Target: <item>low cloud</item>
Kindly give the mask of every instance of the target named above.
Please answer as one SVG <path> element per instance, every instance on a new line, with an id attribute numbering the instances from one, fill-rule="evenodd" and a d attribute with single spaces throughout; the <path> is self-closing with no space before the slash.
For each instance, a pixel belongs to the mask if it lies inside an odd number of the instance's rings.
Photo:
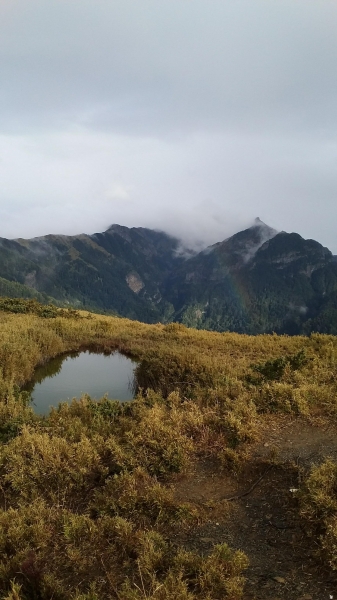
<path id="1" fill-rule="evenodd" d="M 245 263 L 246 263 L 253 259 L 257 251 L 262 247 L 264 243 L 268 241 L 277 235 L 278 231 L 262 222 L 259 218 L 256 218 L 253 224 L 257 234 L 258 240 L 256 243 L 246 244 L 244 253 L 243 254 L 243 259 Z"/>
<path id="2" fill-rule="evenodd" d="M 304 316 L 308 311 L 309 310 L 307 306 L 303 305 L 297 305 L 293 303 L 290 303 L 289 306 L 290 311 L 292 312 L 296 312 L 299 314 Z"/>
<path id="3" fill-rule="evenodd" d="M 250 225 L 256 215 L 279 230 L 296 231 L 306 238 L 316 239 L 336 253 L 337 185 L 337 80 L 334 72 L 337 56 L 337 4 L 328 0 L 317 2 L 285 0 L 213 0 L 211 11 L 207 0 L 141 0 L 100 1 L 86 0 L 15 0 L 0 3 L 0 52 L 2 84 L 0 102 L 0 236 L 13 238 L 58 233 L 70 234 L 101 232 L 113 223 L 161 229 L 183 240 L 183 246 L 197 250 L 221 240 Z"/>

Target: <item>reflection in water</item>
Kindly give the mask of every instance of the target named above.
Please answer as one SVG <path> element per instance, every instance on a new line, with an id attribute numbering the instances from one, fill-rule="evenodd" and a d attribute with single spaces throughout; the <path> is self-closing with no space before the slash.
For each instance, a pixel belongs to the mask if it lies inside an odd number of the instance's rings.
<path id="1" fill-rule="evenodd" d="M 60 401 L 69 401 L 74 397 L 78 398 L 87 393 L 93 398 L 98 399 L 106 395 L 111 399 L 117 399 L 123 401 L 132 400 L 134 396 L 134 373 L 137 363 L 117 352 L 110 355 L 99 354 L 87 351 L 86 352 L 74 353 L 57 357 L 46 364 L 36 369 L 33 380 L 23 389 L 31 393 L 34 408 L 37 413 L 42 414 L 48 413 L 51 406 L 57 406 Z"/>
<path id="2" fill-rule="evenodd" d="M 29 382 L 28 382 L 24 388 L 27 391 L 31 393 L 33 390 L 36 384 L 41 383 L 44 379 L 53 377 L 57 375 L 61 371 L 63 362 L 68 356 L 75 357 L 79 355 L 79 353 L 73 354 L 62 355 L 50 360 L 45 364 L 36 368 L 34 372 L 34 378 Z"/>

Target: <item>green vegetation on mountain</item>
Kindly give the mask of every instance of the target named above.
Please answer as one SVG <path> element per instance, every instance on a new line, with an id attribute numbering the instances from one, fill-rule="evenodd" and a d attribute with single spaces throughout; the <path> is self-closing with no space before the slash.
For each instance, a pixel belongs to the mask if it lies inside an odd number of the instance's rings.
<path id="1" fill-rule="evenodd" d="M 173 254 L 179 242 L 163 233 L 140 228 L 129 229 L 125 227 L 113 226 L 104 233 L 91 236 L 81 235 L 72 237 L 51 235 L 30 240 L 0 240 L 0 275 L 10 281 L 19 283 L 48 296 L 65 305 L 69 304 L 76 308 L 91 308 L 116 312 L 120 315 L 135 319 L 139 318 L 147 322 L 155 322 L 171 314 L 173 310 L 161 296 L 160 289 L 164 279 L 173 267 L 173 263 L 182 261 Z"/>
<path id="2" fill-rule="evenodd" d="M 257 219 L 253 226 L 195 255 L 188 253 L 184 256 L 178 241 L 164 233 L 142 228 L 130 228 L 114 225 L 105 232 L 92 235 L 66 236 L 51 235 L 29 240 L 0 240 L 0 287 L 5 295 L 23 297 L 35 297 L 44 302 L 50 301 L 64 306 L 108 312 L 149 323 L 178 321 L 190 327 L 253 334 L 266 333 L 309 334 L 314 331 L 337 334 L 337 263 L 329 250 L 312 240 L 305 240 L 297 234 L 278 233 Z"/>
<path id="3" fill-rule="evenodd" d="M 189 326 L 224 331 L 228 330 L 251 334 L 266 333 L 308 334 L 312 331 L 336 333 L 337 264 L 329 251 L 313 240 L 304 240 L 297 234 L 280 233 L 265 242 L 252 254 L 251 246 L 255 239 L 254 226 L 252 231 L 242 232 L 187 261 L 178 269 L 168 287 L 167 297 L 177 310 L 180 320 Z M 241 236 L 246 233 L 245 246 Z M 237 236 L 240 242 L 238 247 Z"/>
<path id="4" fill-rule="evenodd" d="M 9 281 L 1 277 L 0 278 L 0 297 L 17 298 L 21 298 L 26 299 L 31 298 L 36 300 L 41 303 L 47 303 L 53 300 L 46 295 L 42 293 L 40 293 L 34 289 L 13 281 Z"/>
<path id="5" fill-rule="evenodd" d="M 291 459 L 282 458 L 282 446 L 279 451 L 263 441 L 273 431 L 281 433 L 288 422 L 324 435 L 327 424 L 334 429 L 337 415 L 337 384 L 335 376 L 337 337 L 315 334 L 308 337 L 267 335 L 255 336 L 192 330 L 179 323 L 149 325 L 124 319 L 55 309 L 57 314 L 44 314 L 46 306 L 41 306 L 41 317 L 34 301 L 20 301 L 4 302 L 5 311 L 0 311 L 1 342 L 0 347 L 0 598 L 15 600 L 110 600 L 215 600 L 221 598 L 239 600 L 254 582 L 246 568 L 262 549 L 243 552 L 246 536 L 232 546 L 224 535 L 235 519 L 241 519 L 232 502 L 248 506 L 250 494 L 254 494 L 257 507 L 259 486 L 281 482 L 284 487 L 276 492 L 281 495 L 286 517 L 291 510 L 308 536 L 302 544 L 284 546 L 284 559 L 299 552 L 303 570 L 308 552 L 313 558 L 319 543 L 331 569 L 337 568 L 335 522 L 337 518 L 336 489 L 336 463 L 324 455 L 320 463 L 300 462 L 298 445 Z M 32 376 L 35 367 L 62 353 L 91 347 L 107 352 L 117 349 L 138 359 L 138 396 L 131 404 L 107 400 L 93 401 L 87 396 L 52 410 L 48 417 L 38 417 L 30 406 L 28 393 L 19 390 Z M 193 486 L 201 468 L 208 478 L 203 500 L 196 498 Z M 283 586 L 284 577 L 276 572 L 272 577 L 273 585 Z M 289 477 L 296 479 L 296 493 L 289 493 Z M 228 480 L 242 492 L 225 492 Z M 256 533 L 262 525 L 258 520 L 252 529 Z M 213 482 L 223 487 L 220 496 Z M 202 533 L 207 528 L 219 533 Z M 267 502 L 263 491 L 261 504 Z"/>

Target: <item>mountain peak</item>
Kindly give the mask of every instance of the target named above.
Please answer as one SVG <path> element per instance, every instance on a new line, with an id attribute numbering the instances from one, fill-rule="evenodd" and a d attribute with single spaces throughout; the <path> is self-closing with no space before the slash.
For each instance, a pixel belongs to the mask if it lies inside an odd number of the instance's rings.
<path id="1" fill-rule="evenodd" d="M 222 252 L 229 253 L 236 263 L 239 268 L 241 265 L 246 263 L 251 260 L 262 245 L 269 240 L 277 235 L 279 232 L 266 224 L 258 217 L 256 217 L 252 226 L 231 236 L 222 242 L 214 245 L 214 248 L 218 248 Z"/>
<path id="2" fill-rule="evenodd" d="M 250 229 L 255 229 L 257 228 L 262 230 L 265 232 L 270 232 L 271 236 L 272 237 L 278 233 L 279 232 L 265 223 L 258 217 L 257 216 L 254 220 L 254 222 Z"/>
<path id="3" fill-rule="evenodd" d="M 250 232 L 254 233 L 255 243 L 253 243 L 254 249 L 253 254 L 266 242 L 276 236 L 279 232 L 279 231 L 271 227 L 265 223 L 258 217 L 256 217 L 253 226 L 245 231 L 247 232 L 252 231 Z M 251 254 L 251 252 L 248 253 Z"/>

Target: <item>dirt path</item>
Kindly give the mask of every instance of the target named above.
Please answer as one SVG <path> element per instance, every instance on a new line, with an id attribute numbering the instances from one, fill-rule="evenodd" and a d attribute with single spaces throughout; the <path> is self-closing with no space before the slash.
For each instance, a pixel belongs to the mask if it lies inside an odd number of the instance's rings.
<path id="1" fill-rule="evenodd" d="M 193 503 L 203 514 L 202 524 L 186 532 L 175 532 L 175 538 L 178 543 L 205 554 L 209 552 L 215 544 L 226 542 L 233 548 L 244 550 L 249 558 L 250 566 L 246 572 L 247 582 L 244 600 L 337 600 L 337 575 L 327 569 L 317 558 L 317 543 L 306 535 L 304 524 L 298 516 L 298 506 L 295 489 L 299 487 L 301 474 L 309 469 L 311 465 L 319 463 L 327 456 L 337 457 L 337 436 L 335 431 L 325 423 L 311 423 L 302 418 L 295 419 L 283 416 L 277 416 L 261 424 L 260 441 L 252 446 L 244 469 L 238 477 L 220 473 L 214 464 L 197 463 L 190 472 L 176 480 L 174 485 L 177 498 Z M 224 499 L 235 497 L 230 502 Z"/>

